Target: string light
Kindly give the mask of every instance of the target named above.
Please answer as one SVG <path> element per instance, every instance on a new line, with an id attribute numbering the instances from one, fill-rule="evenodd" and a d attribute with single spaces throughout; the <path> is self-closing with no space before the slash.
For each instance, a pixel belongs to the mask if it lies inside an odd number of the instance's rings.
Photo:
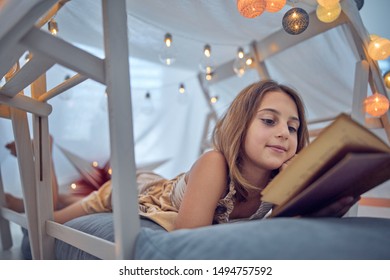
<path id="1" fill-rule="evenodd" d="M 247 18 L 254 18 L 260 15 L 264 12 L 266 5 L 265 1 L 263 0 L 237 0 L 237 9 L 241 15 Z"/>
<path id="2" fill-rule="evenodd" d="M 365 99 L 364 102 L 364 106 L 365 112 L 375 117 L 379 117 L 386 113 L 389 109 L 389 101 L 386 96 L 383 95 L 378 93 L 375 93 Z"/>
<path id="3" fill-rule="evenodd" d="M 309 16 L 307 12 L 301 8 L 295 7 L 286 12 L 287 13 L 283 16 L 282 25 L 284 30 L 288 33 L 292 35 L 297 35 L 305 31 L 309 24 Z"/>
<path id="4" fill-rule="evenodd" d="M 54 18 L 51 18 L 49 22 L 48 23 L 48 29 L 51 34 L 55 36 L 58 34 L 59 28 L 58 30 L 58 25 Z"/>
<path id="5" fill-rule="evenodd" d="M 205 79 L 208 81 L 212 80 L 213 76 L 213 73 L 208 73 L 205 75 Z"/>
<path id="6" fill-rule="evenodd" d="M 386 86 L 389 90 L 390 88 L 390 71 L 387 71 L 384 75 L 383 79 L 384 78 L 385 87 Z"/>
<path id="7" fill-rule="evenodd" d="M 184 94 L 185 92 L 185 87 L 183 83 L 182 82 L 179 86 L 179 92 L 180 94 Z"/>
<path id="8" fill-rule="evenodd" d="M 265 0 L 266 4 L 265 10 L 268 12 L 274 13 L 280 11 L 286 4 L 286 0 Z"/>
<path id="9" fill-rule="evenodd" d="M 145 97 L 145 99 L 142 105 L 141 109 L 142 113 L 147 114 L 147 115 L 153 113 L 154 109 L 153 103 L 151 99 L 151 95 L 150 92 L 146 92 Z"/>
<path id="10" fill-rule="evenodd" d="M 233 69 L 236 74 L 238 77 L 242 77 L 245 73 L 247 66 L 245 56 L 243 49 L 244 48 L 239 47 L 237 51 L 237 55 L 233 63 Z"/>
<path id="11" fill-rule="evenodd" d="M 337 2 L 334 6 L 326 7 L 324 7 L 320 5 L 317 6 L 316 12 L 317 18 L 321 21 L 325 23 L 329 23 L 334 21 L 340 16 L 341 12 L 341 5 Z"/>
<path id="12" fill-rule="evenodd" d="M 172 65 L 176 60 L 176 51 L 173 46 L 172 43 L 173 43 L 172 36 L 170 33 L 166 33 L 164 37 L 163 45 L 161 50 L 159 54 L 159 58 L 162 63 L 168 66 Z"/>
<path id="13" fill-rule="evenodd" d="M 330 8 L 334 6 L 339 3 L 340 0 L 317 0 L 318 5 L 319 5 L 325 8 Z"/>
<path id="14" fill-rule="evenodd" d="M 217 97 L 219 96 L 214 96 L 210 98 L 210 102 L 213 104 L 217 103 L 219 98 Z"/>
<path id="15" fill-rule="evenodd" d="M 371 35 L 371 40 L 368 46 L 368 53 L 372 59 L 377 60 L 383 60 L 388 58 L 390 54 L 390 40 L 380 37 L 376 35 Z"/>
<path id="16" fill-rule="evenodd" d="M 207 43 L 204 47 L 203 52 L 204 55 L 203 55 L 201 60 L 199 64 L 200 71 L 201 71 L 207 75 L 212 75 L 215 69 L 215 65 L 213 60 L 211 56 L 211 46 L 208 44 Z"/>

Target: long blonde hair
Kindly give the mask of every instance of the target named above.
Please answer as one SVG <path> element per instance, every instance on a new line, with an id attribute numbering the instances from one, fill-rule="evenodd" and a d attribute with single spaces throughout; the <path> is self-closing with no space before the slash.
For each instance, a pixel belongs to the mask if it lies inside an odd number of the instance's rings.
<path id="1" fill-rule="evenodd" d="M 216 124 L 213 133 L 212 140 L 215 149 L 223 153 L 227 162 L 229 170 L 229 180 L 233 182 L 237 191 L 236 196 L 239 201 L 245 200 L 249 189 L 258 189 L 258 187 L 251 185 L 242 175 L 240 168 L 240 164 L 243 153 L 243 145 L 247 132 L 247 130 L 265 94 L 271 91 L 276 91 L 285 93 L 293 99 L 297 107 L 300 124 L 297 135 L 298 138 L 297 153 L 309 143 L 309 137 L 305 114 L 305 108 L 300 96 L 295 90 L 285 85 L 279 84 L 272 80 L 264 80 L 252 84 L 243 89 L 237 96 L 231 104 L 226 112 Z M 274 176 L 279 170 L 274 170 Z"/>

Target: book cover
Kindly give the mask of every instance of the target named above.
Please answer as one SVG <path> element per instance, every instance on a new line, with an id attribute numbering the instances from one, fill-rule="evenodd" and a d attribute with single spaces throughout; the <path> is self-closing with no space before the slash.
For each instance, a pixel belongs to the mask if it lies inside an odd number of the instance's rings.
<path id="1" fill-rule="evenodd" d="M 293 159 L 287 168 L 278 174 L 262 192 L 262 200 L 276 204 L 272 216 L 290 216 L 301 215 L 318 209 L 325 206 L 343 196 L 352 195 L 357 196 L 390 179 L 390 147 L 382 140 L 366 128 L 353 120 L 345 114 L 341 114 L 327 127 L 323 130 L 319 136 Z"/>

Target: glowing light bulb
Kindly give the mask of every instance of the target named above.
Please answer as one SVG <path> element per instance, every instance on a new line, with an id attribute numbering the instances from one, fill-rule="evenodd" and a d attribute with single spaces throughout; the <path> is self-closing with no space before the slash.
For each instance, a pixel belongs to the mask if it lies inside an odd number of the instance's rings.
<path id="1" fill-rule="evenodd" d="M 386 113 L 389 109 L 389 101 L 386 96 L 383 95 L 378 93 L 374 93 L 374 94 L 368 97 L 364 100 L 364 108 L 365 112 L 375 117 L 379 117 Z"/>
<path id="2" fill-rule="evenodd" d="M 218 101 L 218 96 L 214 96 L 210 98 L 210 102 L 213 104 L 217 103 Z"/>
<path id="3" fill-rule="evenodd" d="M 52 18 L 48 23 L 48 29 L 51 34 L 56 36 L 58 34 L 59 28 L 58 30 L 58 25 L 54 18 Z"/>
<path id="4" fill-rule="evenodd" d="M 172 36 L 170 33 L 166 33 L 164 37 L 164 43 L 159 54 L 159 58 L 162 63 L 168 66 L 172 65 L 176 60 L 176 51 L 172 44 L 173 43 Z"/>

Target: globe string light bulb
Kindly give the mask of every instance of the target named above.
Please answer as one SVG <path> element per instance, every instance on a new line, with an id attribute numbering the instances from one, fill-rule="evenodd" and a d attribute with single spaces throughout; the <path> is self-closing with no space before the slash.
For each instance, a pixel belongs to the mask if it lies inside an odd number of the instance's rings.
<path id="1" fill-rule="evenodd" d="M 179 86 L 179 93 L 181 94 L 185 94 L 185 87 L 183 83 L 182 82 Z"/>
<path id="2" fill-rule="evenodd" d="M 52 17 L 48 23 L 48 29 L 51 34 L 55 36 L 58 34 L 59 28 L 58 30 L 58 25 L 55 19 L 53 18 Z"/>
<path id="3" fill-rule="evenodd" d="M 281 10 L 285 6 L 287 1 L 285 0 L 265 0 L 266 4 L 265 10 L 268 12 L 275 13 Z"/>
<path id="4" fill-rule="evenodd" d="M 148 92 L 146 92 L 141 109 L 141 112 L 146 115 L 152 114 L 154 111 L 154 106 L 151 98 L 151 94 Z"/>
<path id="5" fill-rule="evenodd" d="M 213 58 L 212 60 L 211 51 L 211 46 L 207 44 L 204 46 L 203 55 L 199 63 L 199 70 L 207 75 L 212 75 L 215 69 L 215 64 Z"/>
<path id="6" fill-rule="evenodd" d="M 378 93 L 375 93 L 365 99 L 364 102 L 364 111 L 374 117 L 379 117 L 385 114 L 389 109 L 389 101 L 386 96 L 383 95 Z"/>
<path id="7" fill-rule="evenodd" d="M 172 65 L 176 60 L 176 49 L 173 47 L 172 42 L 173 44 L 172 36 L 170 33 L 166 33 L 164 37 L 163 45 L 159 54 L 159 58 L 162 63 L 168 66 Z"/>
<path id="8" fill-rule="evenodd" d="M 384 75 L 383 77 L 385 85 L 389 90 L 390 88 L 390 71 L 387 71 Z"/>
<path id="9" fill-rule="evenodd" d="M 262 14 L 264 11 L 266 7 L 266 1 L 264 0 L 237 0 L 237 9 L 242 16 L 248 18 L 254 18 Z"/>
<path id="10" fill-rule="evenodd" d="M 179 91 L 178 98 L 179 103 L 184 104 L 187 102 L 187 97 L 188 93 L 186 91 L 185 85 L 182 83 L 180 83 L 178 91 Z"/>
<path id="11" fill-rule="evenodd" d="M 338 3 L 337 2 L 334 6 L 326 7 L 324 7 L 320 5 L 317 6 L 316 12 L 317 18 L 321 21 L 325 23 L 330 23 L 334 21 L 340 16 L 341 12 L 342 9 L 340 4 Z"/>
<path id="12" fill-rule="evenodd" d="M 325 8 L 330 8 L 334 6 L 339 3 L 340 0 L 317 0 L 318 5 L 319 5 Z"/>
<path id="13" fill-rule="evenodd" d="M 307 28 L 309 24 L 309 16 L 307 12 L 303 9 L 301 8 L 295 7 L 286 12 L 284 16 L 283 15 L 282 23 L 283 29 L 289 34 L 293 35 L 297 35 L 305 31 Z"/>
<path id="14" fill-rule="evenodd" d="M 244 75 L 247 68 L 247 66 L 245 54 L 242 48 L 240 46 L 237 51 L 237 54 L 235 59 L 233 62 L 233 69 L 236 74 L 238 77 L 242 77 Z"/>
<path id="15" fill-rule="evenodd" d="M 370 36 L 371 40 L 368 46 L 368 53 L 371 58 L 375 60 L 382 60 L 387 59 L 390 55 L 390 40 L 380 37 L 376 35 L 372 35 Z"/>

